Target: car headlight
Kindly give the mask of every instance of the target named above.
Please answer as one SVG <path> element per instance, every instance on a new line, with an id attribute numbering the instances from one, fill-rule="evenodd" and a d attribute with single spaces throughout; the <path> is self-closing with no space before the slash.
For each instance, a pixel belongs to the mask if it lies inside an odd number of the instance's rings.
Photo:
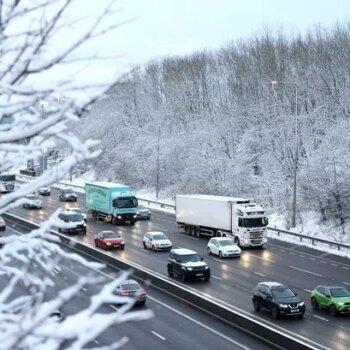
<path id="1" fill-rule="evenodd" d="M 305 303 L 303 302 L 301 302 L 297 305 L 300 307 L 304 306 Z"/>
<path id="2" fill-rule="evenodd" d="M 187 267 L 188 272 L 189 271 L 192 271 L 194 269 L 191 267 Z"/>
<path id="3" fill-rule="evenodd" d="M 120 219 L 123 217 L 119 215 L 118 214 L 117 218 Z"/>
<path id="4" fill-rule="evenodd" d="M 279 304 L 279 307 L 284 308 L 288 308 L 288 304 Z"/>
<path id="5" fill-rule="evenodd" d="M 125 242 L 123 241 L 121 241 L 120 244 L 125 244 Z"/>
<path id="6" fill-rule="evenodd" d="M 112 244 L 109 242 L 105 243 L 110 246 Z"/>
<path id="7" fill-rule="evenodd" d="M 136 218 L 138 216 L 136 214 L 132 217 Z"/>
<path id="8" fill-rule="evenodd" d="M 346 303 L 342 302 L 339 302 L 337 304 L 340 306 L 342 306 Z"/>
<path id="9" fill-rule="evenodd" d="M 209 267 L 208 265 L 206 266 L 205 267 L 206 270 L 210 268 Z"/>

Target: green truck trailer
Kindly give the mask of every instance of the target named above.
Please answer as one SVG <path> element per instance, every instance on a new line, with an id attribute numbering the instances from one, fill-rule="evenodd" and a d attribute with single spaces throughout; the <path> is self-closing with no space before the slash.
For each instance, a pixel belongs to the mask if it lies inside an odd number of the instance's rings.
<path id="1" fill-rule="evenodd" d="M 85 190 L 86 208 L 90 210 L 94 218 L 98 220 L 103 220 L 107 222 L 111 222 L 113 224 L 130 223 L 132 225 L 137 221 L 137 210 L 138 202 L 132 190 L 129 186 L 106 182 L 85 183 Z"/>

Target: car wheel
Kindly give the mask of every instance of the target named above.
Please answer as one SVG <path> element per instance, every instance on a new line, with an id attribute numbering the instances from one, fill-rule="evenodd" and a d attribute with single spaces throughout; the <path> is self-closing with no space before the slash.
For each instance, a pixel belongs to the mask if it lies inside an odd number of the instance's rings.
<path id="1" fill-rule="evenodd" d="M 331 315 L 331 316 L 335 317 L 337 314 L 337 310 L 335 306 L 333 305 L 331 305 L 329 309 L 329 311 Z"/>
<path id="2" fill-rule="evenodd" d="M 141 301 L 143 302 L 139 302 L 139 304 L 140 306 L 144 306 L 146 302 L 147 301 Z"/>
<path id="3" fill-rule="evenodd" d="M 223 255 L 222 257 L 222 253 L 223 252 L 219 251 L 219 258 L 222 259 Z"/>
<path id="4" fill-rule="evenodd" d="M 209 281 L 210 279 L 210 274 L 208 274 L 204 276 L 205 281 Z"/>
<path id="5" fill-rule="evenodd" d="M 187 282 L 187 277 L 186 273 L 182 273 L 181 278 L 183 282 Z"/>
<path id="6" fill-rule="evenodd" d="M 124 250 L 125 246 L 123 244 L 123 247 L 122 245 L 120 249 L 123 250 Z"/>
<path id="7" fill-rule="evenodd" d="M 153 252 L 157 251 L 156 250 L 156 248 L 153 244 L 152 247 Z"/>
<path id="8" fill-rule="evenodd" d="M 236 243 L 239 247 L 240 245 L 240 241 L 238 237 L 235 237 L 234 239 L 235 245 Z"/>
<path id="9" fill-rule="evenodd" d="M 173 270 L 171 265 L 168 265 L 167 269 L 168 273 L 168 276 L 171 277 L 173 276 Z"/>
<path id="10" fill-rule="evenodd" d="M 94 244 L 95 242 L 95 247 L 98 247 L 97 241 L 95 239 Z"/>
<path id="11" fill-rule="evenodd" d="M 276 306 L 275 305 L 272 309 L 272 316 L 274 319 L 278 319 L 279 317 L 279 312 Z"/>
<path id="12" fill-rule="evenodd" d="M 298 315 L 297 316 L 298 319 L 303 319 L 304 315 L 303 313 Z"/>
<path id="13" fill-rule="evenodd" d="M 211 251 L 209 247 L 208 246 L 207 251 L 208 255 L 211 255 Z"/>
<path id="14" fill-rule="evenodd" d="M 144 241 L 143 244 L 144 249 L 147 249 L 146 243 Z"/>
<path id="15" fill-rule="evenodd" d="M 317 300 L 313 297 L 312 296 L 311 301 L 312 309 L 316 310 L 317 308 L 318 310 L 318 305 Z"/>
<path id="16" fill-rule="evenodd" d="M 256 312 L 260 312 L 261 311 L 261 307 L 258 301 L 255 299 L 253 302 L 254 309 Z"/>

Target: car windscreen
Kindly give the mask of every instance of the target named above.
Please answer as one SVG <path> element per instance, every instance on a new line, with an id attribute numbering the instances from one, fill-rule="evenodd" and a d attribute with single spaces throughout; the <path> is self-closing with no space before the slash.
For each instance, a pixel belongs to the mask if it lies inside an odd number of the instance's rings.
<path id="1" fill-rule="evenodd" d="M 153 239 L 156 240 L 165 240 L 168 238 L 163 234 L 155 234 L 157 235 L 153 235 Z"/>
<path id="2" fill-rule="evenodd" d="M 26 198 L 30 200 L 41 200 L 40 197 L 33 195 L 28 195 Z"/>
<path id="3" fill-rule="evenodd" d="M 291 290 L 288 288 L 276 288 L 271 290 L 272 294 L 273 297 L 277 299 L 290 298 L 294 297 L 295 295 L 295 293 Z"/>
<path id="4" fill-rule="evenodd" d="M 63 193 L 70 194 L 74 194 L 74 191 L 71 189 L 66 189 L 62 191 Z"/>
<path id="5" fill-rule="evenodd" d="M 182 263 L 193 262 L 200 262 L 201 260 L 201 259 L 198 254 L 191 254 L 187 255 L 181 255 L 180 254 L 179 259 Z"/>
<path id="6" fill-rule="evenodd" d="M 223 240 L 219 241 L 221 240 L 218 241 L 220 246 L 233 246 L 236 244 L 232 241 L 234 240 L 228 239 L 227 240 Z"/>
<path id="7" fill-rule="evenodd" d="M 259 218 L 244 218 L 243 221 L 243 227 L 249 228 L 258 227 L 264 227 L 268 225 L 268 221 L 266 217 L 263 217 Z"/>
<path id="8" fill-rule="evenodd" d="M 105 239 L 119 238 L 120 236 L 120 234 L 115 232 L 105 232 L 107 233 L 103 233 L 102 238 Z"/>
<path id="9" fill-rule="evenodd" d="M 147 209 L 145 206 L 141 205 L 140 204 L 137 208 L 137 209 L 141 209 L 142 210 Z"/>
<path id="10" fill-rule="evenodd" d="M 3 181 L 7 182 L 8 181 L 15 181 L 15 175 L 0 175 L 0 180 Z"/>
<path id="11" fill-rule="evenodd" d="M 75 212 L 78 213 L 83 213 L 83 210 L 79 208 L 71 208 L 70 210 Z"/>
<path id="12" fill-rule="evenodd" d="M 338 287 L 340 288 L 331 288 L 330 291 L 332 297 L 337 298 L 346 297 L 350 297 L 350 293 L 347 289 L 343 287 Z"/>
<path id="13" fill-rule="evenodd" d="M 69 221 L 73 222 L 77 222 L 82 221 L 84 220 L 82 216 L 83 215 L 77 214 L 70 214 L 72 215 L 68 215 L 67 217 Z"/>
<path id="14" fill-rule="evenodd" d="M 142 288 L 136 283 L 129 283 L 131 284 L 126 284 L 122 285 L 122 289 L 126 291 L 130 291 L 141 290 Z"/>

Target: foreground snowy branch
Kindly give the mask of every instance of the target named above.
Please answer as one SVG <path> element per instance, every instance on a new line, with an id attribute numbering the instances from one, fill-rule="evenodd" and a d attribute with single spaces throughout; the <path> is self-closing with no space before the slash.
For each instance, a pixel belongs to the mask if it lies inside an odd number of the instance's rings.
<path id="1" fill-rule="evenodd" d="M 98 141 L 89 140 L 82 142 L 71 130 L 72 123 L 77 123 L 86 110 L 105 92 L 109 90 L 114 82 L 113 74 L 103 82 L 81 80 L 73 74 L 82 69 L 75 64 L 92 65 L 98 60 L 104 59 L 105 55 L 80 51 L 88 43 L 103 39 L 105 34 L 132 19 L 105 21 L 117 13 L 113 1 L 107 2 L 93 18 L 77 17 L 77 6 L 86 4 L 81 0 L 52 0 L 34 1 L 1 0 L 0 8 L 0 173 L 6 171 L 14 172 L 27 166 L 27 162 L 56 148 L 59 143 L 71 150 L 71 154 L 34 180 L 18 187 L 15 192 L 0 196 L 0 214 L 26 203 L 24 196 L 64 178 L 77 163 L 99 156 Z M 124 272 L 111 281 L 98 271 L 103 265 L 87 261 L 83 258 L 62 248 L 59 244 L 57 237 L 49 233 L 51 229 L 68 225 L 58 219 L 59 210 L 29 234 L 17 235 L 12 231 L 0 240 L 0 343 L 3 350 L 23 349 L 50 350 L 65 348 L 75 350 L 91 347 L 92 342 L 111 327 L 127 321 L 143 320 L 152 316 L 150 310 L 130 312 L 134 299 L 117 297 L 114 293 L 117 286 L 128 277 L 129 272 Z M 111 343 L 95 349 L 117 349 L 129 340 L 122 336 Z M 54 312 L 63 309 L 68 310 L 64 320 L 60 323 L 51 316 Z M 117 311 L 107 312 L 104 308 L 107 303 L 124 304 Z M 68 270 L 77 276 L 68 282 L 62 276 Z M 81 277 L 72 267 L 85 270 Z M 84 305 L 76 306 L 76 301 L 84 299 Z M 82 289 L 89 291 L 82 295 Z"/>

